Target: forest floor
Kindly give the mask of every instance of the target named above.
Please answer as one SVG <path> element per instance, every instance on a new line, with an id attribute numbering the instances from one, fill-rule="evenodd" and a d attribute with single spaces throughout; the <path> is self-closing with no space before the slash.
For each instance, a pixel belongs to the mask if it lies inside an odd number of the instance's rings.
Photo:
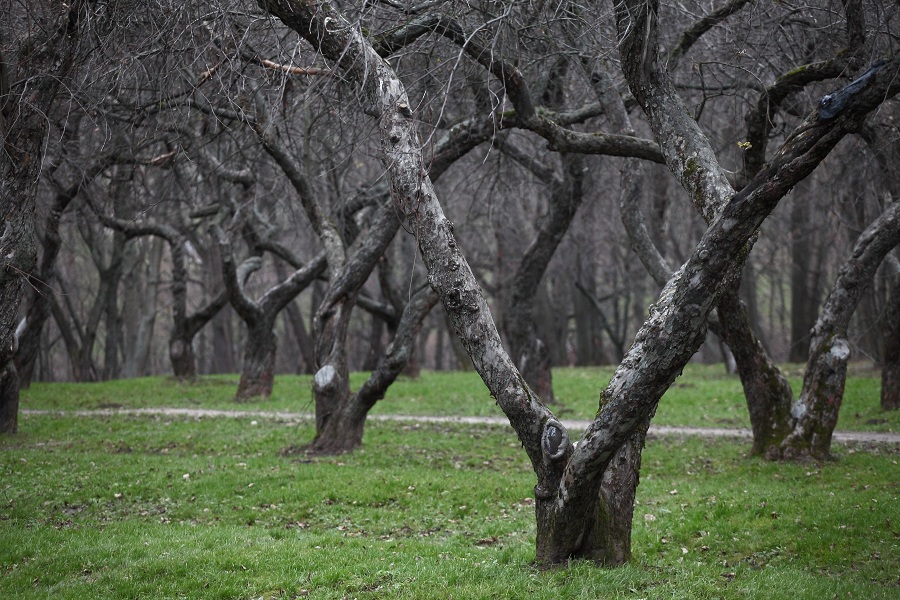
<path id="1" fill-rule="evenodd" d="M 148 408 L 122 408 L 70 410 L 21 409 L 22 414 L 53 414 L 82 417 L 125 415 L 152 415 L 188 418 L 248 418 L 269 419 L 284 422 L 298 422 L 314 420 L 315 416 L 311 413 L 256 410 L 235 410 L 169 407 Z M 379 414 L 371 415 L 367 419 L 382 421 L 398 421 L 424 423 L 447 423 L 481 425 L 508 425 L 506 418 L 497 416 L 439 416 Z M 682 426 L 663 426 L 651 425 L 649 435 L 673 435 L 715 438 L 752 438 L 752 432 L 745 428 L 692 427 Z M 834 431 L 833 441 L 837 443 L 871 444 L 894 447 L 895 451 L 900 452 L 900 433 L 861 431 Z M 571 430 L 582 431 L 587 428 L 589 420 L 563 420 L 563 424 Z"/>

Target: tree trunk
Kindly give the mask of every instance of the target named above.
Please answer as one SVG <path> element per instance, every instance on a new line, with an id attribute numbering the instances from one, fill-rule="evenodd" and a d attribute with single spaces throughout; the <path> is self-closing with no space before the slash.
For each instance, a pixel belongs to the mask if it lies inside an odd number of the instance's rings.
<path id="1" fill-rule="evenodd" d="M 118 378 L 120 369 L 119 360 L 118 344 L 120 337 L 121 319 L 118 306 L 119 286 L 122 275 L 125 250 L 125 237 L 117 231 L 114 235 L 112 265 L 102 276 L 106 281 L 106 296 L 104 300 L 105 328 L 104 351 L 104 364 L 101 379 L 110 380 Z"/>
<path id="2" fill-rule="evenodd" d="M 719 320 L 719 329 L 735 358 L 749 412 L 753 434 L 752 454 L 756 455 L 777 456 L 778 446 L 791 429 L 791 406 L 793 395 L 790 385 L 777 366 L 771 360 L 754 333 L 746 311 L 736 289 L 730 289 L 721 296 L 717 305 Z"/>
<path id="3" fill-rule="evenodd" d="M 888 252 L 900 242 L 900 203 L 894 202 L 859 236 L 851 254 L 841 268 L 838 277 L 811 333 L 811 346 L 801 393 L 791 412 L 796 420 L 792 431 L 781 444 L 782 457 L 788 459 L 808 459 L 823 460 L 829 458 L 832 434 L 837 422 L 845 386 L 847 365 L 850 357 L 850 345 L 847 339 L 848 324 L 865 291 L 871 283 L 877 269 Z"/>
<path id="4" fill-rule="evenodd" d="M 92 181 L 108 164 L 104 163 L 96 165 L 88 172 L 87 176 L 57 195 L 45 220 L 42 241 L 43 250 L 39 267 L 36 273 L 29 276 L 30 298 L 26 321 L 26 328 L 22 336 L 16 356 L 16 364 L 22 386 L 27 388 L 32 380 L 35 362 L 40 345 L 41 335 L 44 325 L 51 315 L 52 294 L 57 293 L 52 287 L 56 277 L 55 263 L 62 245 L 60 234 L 60 221 L 63 213 L 80 190 L 83 183 Z"/>
<path id="5" fill-rule="evenodd" d="M 188 381 L 193 380 L 196 376 L 196 356 L 193 347 L 193 339 L 186 336 L 175 336 L 175 331 L 169 341 L 169 355 L 174 377 L 179 380 L 184 381 Z"/>
<path id="6" fill-rule="evenodd" d="M 885 327 L 884 342 L 884 351 L 882 371 L 881 406 L 882 410 L 900 410 L 900 274 L 894 274 L 889 297 L 884 316 Z"/>
<path id="7" fill-rule="evenodd" d="M 619 449 L 603 474 L 602 481 L 596 500 L 590 508 L 589 516 L 581 521 L 584 531 L 574 549 L 570 540 L 555 540 L 555 533 L 568 528 L 557 521 L 559 515 L 555 514 L 552 505 L 556 500 L 555 496 L 544 497 L 536 500 L 537 533 L 536 556 L 538 564 L 549 565 L 564 564 L 570 558 L 583 558 L 604 566 L 621 566 L 631 559 L 631 537 L 635 497 L 638 485 L 642 451 L 649 422 L 649 418 Z M 572 518 L 572 514 L 563 518 Z"/>
<path id="8" fill-rule="evenodd" d="M 146 276 L 147 284 L 140 290 L 137 285 L 126 285 L 126 298 L 123 309 L 127 313 L 134 306 L 132 317 L 125 316 L 127 335 L 127 353 L 122 375 L 127 378 L 140 377 L 148 374 L 148 369 L 157 311 L 160 268 L 163 250 L 162 240 L 153 240 L 150 246 Z M 129 300 L 129 290 L 135 290 L 144 297 L 136 297 L 132 293 Z"/>
<path id="9" fill-rule="evenodd" d="M 535 471 L 538 527 L 542 528 L 539 555 L 544 564 L 563 565 L 580 552 L 595 523 L 603 474 L 626 442 L 646 427 L 661 397 L 705 338 L 707 318 L 723 288 L 740 275 L 748 244 L 763 221 L 794 185 L 807 176 L 849 131 L 854 130 L 869 112 L 900 90 L 894 82 L 900 59 L 894 59 L 832 119 L 821 124 L 813 111 L 760 175 L 737 194 L 732 189 L 707 140 L 680 100 L 659 56 L 656 33 L 658 6 L 654 1 L 626 0 L 615 5 L 623 67 L 633 93 L 649 118 L 668 165 L 711 224 L 689 259 L 666 286 L 602 397 L 600 411 L 575 448 L 565 429 L 527 386 L 504 350 L 483 293 L 456 242 L 451 221 L 447 219 L 424 168 L 415 122 L 403 83 L 362 34 L 330 4 L 289 0 L 260 0 L 260 4 L 287 23 L 341 70 L 348 81 L 357 85 L 358 99 L 378 124 L 383 163 L 390 176 L 393 195 L 417 241 L 428 275 L 473 363 L 520 439 Z M 464 39 L 464 51 L 486 66 L 502 82 L 519 120 L 541 124 L 520 71 L 495 54 L 484 52 L 476 36 L 457 35 Z"/>
<path id="10" fill-rule="evenodd" d="M 331 400 L 326 407 L 331 409 L 326 419 L 319 425 L 317 409 L 317 430 L 315 438 L 306 449 L 311 454 L 337 454 L 354 450 L 362 444 L 363 432 L 367 414 L 376 403 L 383 398 L 388 388 L 404 370 L 414 352 L 416 339 L 426 317 L 437 302 L 437 294 L 428 286 L 416 292 L 405 307 L 395 334 L 383 356 L 369 378 L 352 397 L 342 403 Z M 324 393 L 334 394 L 333 398 L 337 398 L 337 394 L 343 393 L 336 381 L 327 381 L 333 375 L 329 369 L 323 368 L 316 374 L 314 385 Z"/>
<path id="11" fill-rule="evenodd" d="M 13 338 L 19 319 L 18 311 L 27 275 L 32 272 L 36 261 L 34 234 L 35 204 L 38 180 L 42 167 L 48 121 L 54 118 L 53 107 L 72 67 L 79 40 L 79 18 L 83 3 L 77 1 L 60 7 L 44 2 L 5 8 L 11 13 L 3 16 L 11 25 L 16 17 L 30 25 L 10 32 L 4 25 L 4 34 L 10 34 L 0 49 L 0 174 L 0 311 L 0 368 L 3 374 L 0 395 L 5 402 L 18 401 L 19 379 L 14 365 L 10 364 L 15 355 L 16 344 Z M 21 9 L 35 8 L 34 14 L 21 14 Z"/>
<path id="12" fill-rule="evenodd" d="M 274 383 L 274 375 L 277 345 L 277 341 L 273 331 L 272 323 L 267 320 L 263 320 L 248 328 L 247 337 L 243 358 L 243 364 L 239 383 L 235 398 L 238 402 L 251 400 L 259 397 L 267 398 L 271 395 Z"/>

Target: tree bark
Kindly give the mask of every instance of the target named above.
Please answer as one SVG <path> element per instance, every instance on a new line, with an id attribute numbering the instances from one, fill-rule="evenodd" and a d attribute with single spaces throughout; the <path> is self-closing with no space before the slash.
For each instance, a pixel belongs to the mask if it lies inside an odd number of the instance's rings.
<path id="1" fill-rule="evenodd" d="M 241 376 L 235 398 L 239 402 L 261 397 L 270 397 L 274 381 L 274 369 L 276 356 L 277 340 L 273 330 L 276 317 L 295 297 L 324 272 L 326 265 L 324 253 L 320 254 L 306 265 L 293 272 L 287 279 L 272 287 L 258 300 L 249 299 L 244 290 L 245 283 L 251 272 L 261 267 L 262 257 L 254 256 L 246 260 L 240 267 L 236 266 L 229 241 L 223 239 L 220 243 L 223 260 L 223 274 L 228 297 L 236 312 L 248 326 Z"/>
<path id="2" fill-rule="evenodd" d="M 656 53 L 656 3 L 627 0 L 616 5 L 623 58 L 632 91 L 650 116 L 653 126 L 670 166 L 712 222 L 688 261 L 669 282 L 602 397 L 600 412 L 574 448 L 566 430 L 528 387 L 503 348 L 487 304 L 471 270 L 460 251 L 424 167 L 415 124 L 403 84 L 358 31 L 331 4 L 290 0 L 259 0 L 262 6 L 294 29 L 340 69 L 357 88 L 359 101 L 378 124 L 383 162 L 391 180 L 392 192 L 415 235 L 431 281 L 475 366 L 520 439 L 536 473 L 537 561 L 549 565 L 565 564 L 571 557 L 593 554 L 594 528 L 604 472 L 626 442 L 645 432 L 659 400 L 706 336 L 706 320 L 724 286 L 739 275 L 749 242 L 765 218 L 789 190 L 812 171 L 849 130 L 854 130 L 869 112 L 900 90 L 900 82 L 894 82 L 900 60 L 894 59 L 834 117 L 820 124 L 816 113 L 811 114 L 770 163 L 748 186 L 735 195 L 700 129 L 687 123 L 685 107 L 658 91 L 643 75 L 667 78 Z M 522 108 L 531 107 L 520 71 L 491 54 L 482 57 Z"/>
<path id="3" fill-rule="evenodd" d="M 252 400 L 258 398 L 268 398 L 272 393 L 274 382 L 274 374 L 277 346 L 277 341 L 273 331 L 272 324 L 265 318 L 251 326 L 248 326 L 247 339 L 244 350 L 242 370 L 235 398 L 239 402 Z"/>
<path id="4" fill-rule="evenodd" d="M 720 297 L 717 308 L 722 335 L 734 355 L 748 408 L 753 434 L 753 444 L 752 451 L 753 455 L 777 456 L 778 446 L 791 429 L 791 407 L 793 395 L 790 385 L 776 364 L 772 362 L 750 325 L 747 312 L 738 296 L 737 289 L 730 289 Z"/>
<path id="5" fill-rule="evenodd" d="M 847 330 L 851 318 L 882 260 L 900 241 L 900 203 L 894 202 L 859 237 L 850 256 L 842 267 L 830 294 L 811 333 L 811 344 L 801 393 L 791 412 L 796 420 L 792 431 L 781 444 L 782 458 L 823 460 L 830 457 L 830 445 L 842 401 L 850 352 Z"/>
<path id="6" fill-rule="evenodd" d="M 424 320 L 437 302 L 437 294 L 429 287 L 424 287 L 414 294 L 404 308 L 399 324 L 386 352 L 381 358 L 377 366 L 362 387 L 346 401 L 330 404 L 329 408 L 337 405 L 337 409 L 329 411 L 328 416 L 317 429 L 315 438 L 305 450 L 314 454 L 337 454 L 354 450 L 362 444 L 363 432 L 367 414 L 376 403 L 383 398 L 388 388 L 405 369 L 415 348 L 415 342 Z M 316 376 L 315 385 L 327 390 L 329 371 L 320 369 Z"/>

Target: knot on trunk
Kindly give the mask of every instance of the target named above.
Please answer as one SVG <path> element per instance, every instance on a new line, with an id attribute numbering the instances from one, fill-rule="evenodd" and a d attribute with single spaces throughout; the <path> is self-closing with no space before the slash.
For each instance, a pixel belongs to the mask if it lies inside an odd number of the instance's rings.
<path id="1" fill-rule="evenodd" d="M 563 457 L 566 453 L 570 444 L 568 434 L 566 429 L 561 423 L 554 419 L 548 419 L 545 423 L 541 441 L 543 454 L 545 462 L 553 462 Z"/>

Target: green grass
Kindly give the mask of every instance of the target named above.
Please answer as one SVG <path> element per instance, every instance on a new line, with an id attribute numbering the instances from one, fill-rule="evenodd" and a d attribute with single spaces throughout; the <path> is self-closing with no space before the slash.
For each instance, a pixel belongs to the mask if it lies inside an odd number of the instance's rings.
<path id="1" fill-rule="evenodd" d="M 523 451 L 509 428 L 371 422 L 367 427 L 364 450 L 351 455 L 316 459 L 280 455 L 280 449 L 310 439 L 310 424 L 246 418 L 173 418 L 125 416 L 94 418 L 25 414 L 20 421 L 21 434 L 0 439 L 0 597 L 5 598 L 677 598 L 896 598 L 900 585 L 900 527 L 896 510 L 900 488 L 896 455 L 837 448 L 839 461 L 818 466 L 769 463 L 745 457 L 746 445 L 723 440 L 663 438 L 648 442 L 635 514 L 632 563 L 611 571 L 578 562 L 563 570 L 542 572 L 534 568 L 533 475 Z"/>
<path id="2" fill-rule="evenodd" d="M 120 407 L 184 407 L 305 412 L 313 412 L 311 377 L 305 376 L 281 375 L 277 377 L 272 398 L 267 400 L 238 405 L 233 399 L 238 376 L 204 376 L 194 383 L 178 383 L 170 378 L 156 377 L 89 384 L 37 383 L 23 393 L 22 408 L 58 409 Z M 654 420 L 655 424 L 706 427 L 750 427 L 739 378 L 726 373 L 721 365 L 695 365 L 691 364 L 664 397 Z M 375 406 L 372 414 L 503 416 L 475 372 L 424 372 L 419 379 L 400 378 L 389 390 L 387 397 Z M 900 411 L 884 412 L 879 408 L 880 372 L 855 365 L 848 381 L 838 429 L 881 431 L 900 431 Z M 591 419 L 597 411 L 599 394 L 612 375 L 612 367 L 602 368 L 560 368 L 554 370 L 554 388 L 560 403 L 552 408 L 561 418 Z M 800 366 L 786 366 L 795 394 L 801 386 Z M 355 388 L 362 384 L 366 375 L 354 372 L 350 382 Z"/>

